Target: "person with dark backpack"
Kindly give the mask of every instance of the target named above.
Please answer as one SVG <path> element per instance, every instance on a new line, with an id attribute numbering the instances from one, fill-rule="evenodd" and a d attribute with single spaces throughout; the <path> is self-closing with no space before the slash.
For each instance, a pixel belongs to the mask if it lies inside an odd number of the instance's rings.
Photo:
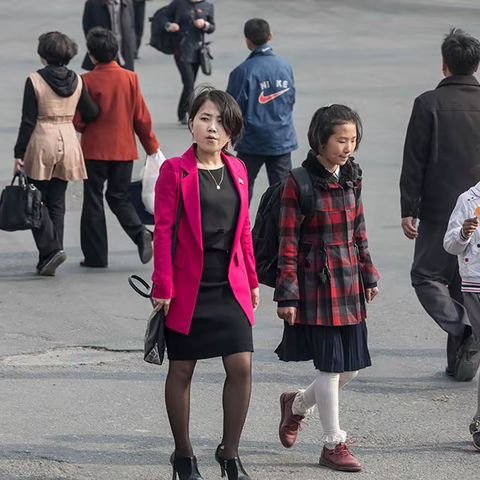
<path id="1" fill-rule="evenodd" d="M 377 283 L 379 276 L 372 262 L 368 246 L 362 198 L 362 171 L 351 155 L 357 148 L 362 138 L 362 125 L 358 114 L 346 106 L 333 104 L 319 109 L 313 116 L 308 134 L 311 149 L 303 165 L 312 179 L 314 211 L 310 218 L 304 218 L 301 189 L 293 173 L 288 176 L 281 191 L 278 219 L 279 242 L 278 269 L 274 300 L 278 302 L 277 315 L 285 321 L 282 341 L 276 350 L 279 359 L 286 362 L 312 360 L 316 371 L 316 378 L 306 390 L 284 392 L 280 397 L 281 413 L 279 436 L 282 444 L 288 449 L 296 442 L 299 427 L 304 417 L 317 405 L 323 432 L 320 464 L 333 469 L 345 471 L 360 471 L 362 466 L 349 450 L 345 432 L 339 428 L 339 390 L 355 378 L 359 370 L 371 365 L 367 343 L 366 302 L 371 302 L 378 293 Z"/>
<path id="2" fill-rule="evenodd" d="M 211 34 L 215 31 L 214 10 L 213 4 L 205 0 L 173 0 L 169 5 L 159 10 L 152 18 L 152 31 L 154 39 L 151 45 L 165 53 L 174 55 L 176 65 L 182 78 L 183 88 L 177 109 L 178 121 L 183 125 L 188 125 L 188 101 L 194 90 L 198 71 L 201 65 L 202 52 L 205 47 L 204 34 Z M 165 36 L 158 31 L 158 24 L 172 36 Z"/>

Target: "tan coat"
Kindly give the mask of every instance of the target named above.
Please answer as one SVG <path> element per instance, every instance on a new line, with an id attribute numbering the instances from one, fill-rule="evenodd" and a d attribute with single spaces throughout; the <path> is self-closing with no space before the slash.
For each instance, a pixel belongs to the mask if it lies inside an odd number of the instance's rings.
<path id="1" fill-rule="evenodd" d="M 61 97 L 56 94 L 37 71 L 30 75 L 38 103 L 38 111 L 37 124 L 29 141 L 24 158 L 24 170 L 28 177 L 37 180 L 49 180 L 53 178 L 57 178 L 67 181 L 82 180 L 87 178 L 86 170 L 82 150 L 73 125 L 73 119 L 83 86 L 82 82 L 79 76 L 77 88 L 71 97 Z"/>

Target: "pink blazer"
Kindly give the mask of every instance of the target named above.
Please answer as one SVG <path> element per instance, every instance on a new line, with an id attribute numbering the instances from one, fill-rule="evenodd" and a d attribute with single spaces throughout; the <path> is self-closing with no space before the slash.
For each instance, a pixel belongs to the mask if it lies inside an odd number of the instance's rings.
<path id="1" fill-rule="evenodd" d="M 172 298 L 169 312 L 166 318 L 166 327 L 187 335 L 190 327 L 198 293 L 203 267 L 203 250 L 198 171 L 193 146 L 181 156 L 169 159 L 163 163 L 156 186 L 155 197 L 154 268 L 152 279 L 154 283 L 153 297 L 166 299 Z M 258 280 L 256 274 L 248 206 L 248 185 L 246 168 L 241 160 L 222 154 L 222 158 L 229 170 L 239 193 L 240 207 L 237 227 L 232 248 L 228 276 L 231 287 L 236 298 L 252 325 L 254 321 L 251 297 L 251 289 L 258 287 Z M 171 255 L 172 239 L 179 200 L 179 191 L 182 195 L 184 204 L 179 225 L 178 236 L 173 259 Z"/>

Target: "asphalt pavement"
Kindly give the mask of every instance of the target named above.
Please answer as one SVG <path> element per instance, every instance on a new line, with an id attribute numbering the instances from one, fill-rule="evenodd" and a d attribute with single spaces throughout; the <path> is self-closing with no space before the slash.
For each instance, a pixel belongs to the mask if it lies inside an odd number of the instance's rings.
<path id="1" fill-rule="evenodd" d="M 320 105 L 341 101 L 357 108 L 364 122 L 364 139 L 356 157 L 364 171 L 364 200 L 372 256 L 381 275 L 380 294 L 369 309 L 368 326 L 373 364 L 341 393 L 341 426 L 358 439 L 352 450 L 364 463 L 365 469 L 355 477 L 383 480 L 453 480 L 479 477 L 480 454 L 472 449 L 467 426 L 475 410 L 477 381 L 459 384 L 444 376 L 446 336 L 422 310 L 408 280 L 413 246 L 401 233 L 398 183 L 406 126 L 415 96 L 436 86 L 442 78 L 440 44 L 450 27 L 461 27 L 480 38 L 480 5 L 478 1 L 428 0 L 224 0 L 215 2 L 217 28 L 213 39 L 214 74 L 200 79 L 225 89 L 229 72 L 248 55 L 243 38 L 243 23 L 251 17 L 264 17 L 272 24 L 274 51 L 290 61 L 295 73 L 297 100 L 294 118 L 301 147 L 292 155 L 297 166 L 309 150 L 306 135 L 311 115 Z M 0 480 L 26 479 L 57 480 L 138 480 L 171 478 L 168 459 L 173 447 L 162 394 L 166 368 L 144 364 L 141 349 L 149 304 L 127 287 L 127 275 L 134 273 L 150 278 L 152 265 L 141 266 L 136 249 L 110 213 L 108 217 L 110 253 L 108 270 L 82 270 L 79 229 L 82 189 L 80 183 L 69 185 L 65 248 L 69 258 L 54 278 L 35 277 L 36 250 L 30 232 L 0 233 Z M 316 414 L 306 420 L 295 448 L 286 451 L 278 441 L 278 397 L 284 390 L 308 385 L 316 375 L 311 363 L 281 364 L 273 352 L 281 337 L 283 323 L 276 318 L 271 289 L 262 288 L 261 305 L 256 315 L 253 396 L 241 445 L 241 457 L 253 480 L 314 479 L 341 479 L 349 475 L 318 467 L 320 427 Z M 19 123 L 24 82 L 29 73 L 41 67 L 35 51 L 39 34 L 58 29 L 78 40 L 80 53 L 70 65 L 78 71 L 85 51 L 81 22 L 83 0 L 0 0 L 0 189 L 11 181 L 14 146 Z M 181 155 L 192 141 L 188 130 L 174 122 L 181 81 L 172 59 L 143 44 L 135 67 L 165 156 Z M 224 375 L 220 359 L 199 362 L 192 389 L 191 435 L 204 479 L 221 478 L 213 455 L 221 434 L 221 392 Z M 263 171 L 258 179 L 251 211 L 252 219 L 267 181 Z M 153 1 L 146 6 L 149 16 L 166 2 Z"/>

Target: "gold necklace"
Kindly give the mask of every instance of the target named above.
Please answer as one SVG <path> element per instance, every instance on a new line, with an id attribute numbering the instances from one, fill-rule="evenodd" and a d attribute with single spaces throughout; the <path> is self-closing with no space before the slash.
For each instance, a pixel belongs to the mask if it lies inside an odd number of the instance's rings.
<path id="1" fill-rule="evenodd" d="M 195 154 L 196 158 L 205 168 L 205 169 L 209 174 L 215 183 L 216 185 L 216 189 L 219 190 L 220 190 L 224 177 L 224 170 L 225 172 L 224 165 L 225 167 L 224 163 L 221 168 L 222 169 L 222 173 L 220 181 L 218 183 L 214 176 L 210 171 L 210 170 L 204 162 L 199 158 L 197 154 Z"/>

